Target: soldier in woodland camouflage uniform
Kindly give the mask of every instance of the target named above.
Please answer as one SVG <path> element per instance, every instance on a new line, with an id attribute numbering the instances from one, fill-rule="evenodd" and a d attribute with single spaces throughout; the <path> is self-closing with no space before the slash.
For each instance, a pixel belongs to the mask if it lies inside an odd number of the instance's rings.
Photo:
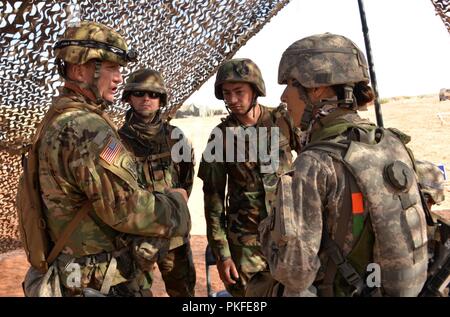
<path id="1" fill-rule="evenodd" d="M 143 296 L 136 280 L 136 264 L 144 264 L 155 254 L 148 254 L 147 241 L 153 244 L 166 241 L 173 236 L 187 237 L 190 227 L 190 217 L 186 202 L 188 197 L 184 188 L 152 193 L 139 187 L 134 156 L 125 149 L 114 126 L 103 110 L 112 102 L 118 86 L 122 81 L 121 66 L 125 66 L 132 57 L 123 38 L 115 31 L 99 23 L 84 21 L 78 25 L 68 27 L 63 37 L 55 46 L 56 56 L 60 73 L 66 82 L 54 100 L 46 116 L 57 113 L 41 137 L 39 149 L 39 179 L 49 234 L 54 243 L 58 241 L 67 225 L 81 209 L 89 208 L 87 213 L 67 240 L 63 250 L 56 260 L 63 296 L 81 296 L 88 289 L 110 296 Z M 26 292 L 32 290 L 33 268 L 27 275 L 24 285 Z M 135 255 L 143 255 L 137 263 Z"/>
<path id="2" fill-rule="evenodd" d="M 118 131 L 123 141 L 136 156 L 138 165 L 138 182 L 149 191 L 162 192 L 167 188 L 173 188 L 180 187 L 185 189 L 189 195 L 192 189 L 195 165 L 192 148 L 180 129 L 171 125 L 161 118 L 161 108 L 166 106 L 168 97 L 164 82 L 159 72 L 149 69 L 141 69 L 131 74 L 126 84 L 122 99 L 132 105 L 126 115 L 125 123 Z M 158 265 L 165 283 L 167 292 L 172 297 L 185 297 L 194 296 L 194 292 L 196 277 L 195 270 L 188 236 L 181 236 L 170 239 L 169 253 L 158 261 Z M 174 162 L 171 152 L 176 142 L 181 153 L 174 148 L 174 155 L 179 154 L 181 161 L 178 159 Z M 150 271 L 147 277 L 151 287 L 152 275 Z M 186 151 L 187 156 L 183 157 Z"/>
<path id="3" fill-rule="evenodd" d="M 286 102 L 295 124 L 301 128 L 302 151 L 294 163 L 295 171 L 290 175 L 281 176 L 274 210 L 260 226 L 262 249 L 267 258 L 272 276 L 282 284 L 271 294 L 289 296 L 417 296 L 424 284 L 427 272 L 426 223 L 415 175 L 413 170 L 414 164 L 408 149 L 404 146 L 409 137 L 394 129 L 382 129 L 359 117 L 357 111 L 375 98 L 369 83 L 366 60 L 363 54 L 353 42 L 343 36 L 326 33 L 308 37 L 295 42 L 284 51 L 279 66 L 278 82 L 287 86 L 281 97 L 282 101 Z"/>
<path id="4" fill-rule="evenodd" d="M 267 215 L 267 206 L 271 204 L 278 175 L 287 171 L 290 166 L 292 158 L 291 149 L 298 149 L 292 123 L 287 113 L 282 107 L 271 109 L 257 103 L 257 96 L 265 96 L 265 87 L 261 73 L 256 64 L 248 59 L 233 59 L 225 62 L 219 67 L 215 83 L 215 94 L 218 99 L 224 100 L 230 115 L 215 128 L 223 137 L 223 141 L 220 145 L 223 156 L 218 159 L 207 160 L 205 151 L 200 165 L 198 175 L 203 181 L 203 188 L 208 241 L 216 258 L 219 274 L 227 289 L 234 296 L 244 296 L 246 284 L 256 273 L 267 274 L 267 264 L 261 252 L 257 234 L 258 223 Z M 264 171 L 265 164 L 258 159 L 252 162 L 247 156 L 244 161 L 236 161 L 237 143 L 229 144 L 226 138 L 226 130 L 231 131 L 235 128 L 241 128 L 245 131 L 252 127 L 268 129 L 268 137 L 273 128 L 279 128 L 279 142 L 273 150 L 279 154 L 279 165 L 276 170 Z M 245 149 L 258 144 L 256 139 L 245 139 Z M 232 160 L 226 161 L 227 154 L 230 150 L 229 146 L 234 147 Z M 218 140 L 214 129 L 209 141 Z M 229 187 L 226 195 L 225 186 Z"/>

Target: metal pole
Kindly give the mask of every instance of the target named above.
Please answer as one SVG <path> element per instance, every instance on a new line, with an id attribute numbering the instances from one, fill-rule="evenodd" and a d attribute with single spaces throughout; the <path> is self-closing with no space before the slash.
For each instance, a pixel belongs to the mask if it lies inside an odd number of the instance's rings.
<path id="1" fill-rule="evenodd" d="M 372 55 L 367 23 L 364 7 L 363 0 L 358 0 L 359 9 L 362 27 L 363 34 L 365 43 L 366 53 L 368 61 L 370 75 L 372 87 L 374 91 L 375 97 L 374 103 L 375 107 L 376 120 L 378 126 L 383 127 L 383 122 L 379 100 L 376 77 L 374 69 L 374 65 Z"/>

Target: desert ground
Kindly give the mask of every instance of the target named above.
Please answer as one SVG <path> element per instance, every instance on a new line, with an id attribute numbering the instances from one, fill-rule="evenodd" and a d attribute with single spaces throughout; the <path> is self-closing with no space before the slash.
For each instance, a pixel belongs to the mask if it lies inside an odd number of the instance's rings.
<path id="1" fill-rule="evenodd" d="M 427 160 L 437 164 L 444 164 L 447 168 L 447 174 L 450 179 L 450 100 L 440 102 L 437 94 L 433 96 L 394 98 L 381 106 L 385 127 L 394 127 L 411 136 L 412 140 L 409 145 L 417 159 Z M 192 220 L 192 243 L 197 273 L 196 296 L 206 296 L 204 252 L 206 245 L 206 227 L 203 208 L 202 181 L 197 177 L 194 182 L 194 187 L 189 202 Z M 28 266 L 23 250 L 17 250 L 9 253 L 0 254 L 0 296 L 23 296 L 21 288 L 21 282 Z M 181 128 L 194 145 L 196 158 L 196 170 L 209 135 L 214 126 L 220 123 L 220 116 L 214 117 L 194 117 L 172 120 L 171 123 Z M 435 209 L 440 210 L 447 210 L 450 214 L 450 183 L 447 179 L 446 186 L 446 192 L 447 200 Z M 155 296 L 167 296 L 162 282 L 158 277 L 153 289 Z M 361 111 L 360 115 L 368 118 L 375 122 L 374 106 L 369 106 L 368 111 Z M 215 291 L 223 289 L 214 267 L 213 267 L 213 285 Z"/>

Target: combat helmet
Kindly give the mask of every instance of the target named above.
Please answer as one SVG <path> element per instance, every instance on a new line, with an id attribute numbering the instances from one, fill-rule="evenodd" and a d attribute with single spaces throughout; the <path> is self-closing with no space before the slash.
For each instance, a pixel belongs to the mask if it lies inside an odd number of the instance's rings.
<path id="1" fill-rule="evenodd" d="M 161 94 L 161 106 L 163 107 L 167 105 L 168 93 L 162 76 L 158 71 L 147 68 L 141 69 L 131 73 L 126 82 L 122 97 L 122 100 L 125 101 L 128 97 L 132 91 L 149 91 L 156 92 Z"/>
<path id="2" fill-rule="evenodd" d="M 118 63 L 122 66 L 126 66 L 127 62 L 136 60 L 137 54 L 133 51 L 128 51 L 127 45 L 123 37 L 116 31 L 102 24 L 90 21 L 82 21 L 76 26 L 69 26 L 66 30 L 61 40 L 56 43 L 54 47 L 56 58 L 72 64 L 83 64 L 93 59 Z"/>
<path id="3" fill-rule="evenodd" d="M 307 37 L 297 41 L 290 45 L 284 52 L 280 61 L 278 73 L 278 84 L 286 84 L 289 78 L 295 79 L 303 86 L 307 88 L 362 82 L 369 82 L 368 67 L 367 62 L 362 52 L 355 43 L 343 36 L 329 33 L 325 33 Z"/>
<path id="4" fill-rule="evenodd" d="M 54 47 L 59 74 L 67 81 L 92 91 L 98 104 L 110 104 L 111 102 L 104 99 L 99 93 L 97 85 L 100 75 L 101 61 L 107 61 L 117 63 L 122 66 L 126 66 L 129 61 L 135 61 L 138 55 L 132 50 L 128 51 L 127 45 L 124 39 L 119 33 L 108 27 L 99 23 L 88 21 L 83 21 L 75 26 L 69 26 L 66 30 L 61 40 L 57 41 Z M 95 70 L 92 83 L 80 82 L 67 78 L 65 63 L 81 65 L 91 60 L 95 60 Z"/>
<path id="5" fill-rule="evenodd" d="M 432 163 L 427 161 L 416 160 L 415 164 L 419 183 L 421 187 L 421 191 L 432 199 L 434 203 L 439 204 L 444 200 L 444 176 L 443 172 L 439 168 L 439 167 Z"/>
<path id="6" fill-rule="evenodd" d="M 217 72 L 215 83 L 215 94 L 216 98 L 222 100 L 224 99 L 222 89 L 222 85 L 226 82 L 245 82 L 251 84 L 254 89 L 256 93 L 256 97 L 266 95 L 265 84 L 260 70 L 256 64 L 252 60 L 245 58 L 237 58 L 228 60 L 221 64 Z"/>
<path id="7" fill-rule="evenodd" d="M 301 130 L 309 132 L 304 137 L 304 142 L 307 142 L 308 136 L 317 117 L 326 114 L 330 112 L 316 111 L 325 105 L 344 106 L 356 110 L 358 106 L 353 92 L 354 84 L 362 82 L 368 83 L 369 81 L 367 62 L 361 50 L 350 40 L 344 36 L 327 33 L 307 37 L 295 42 L 288 47 L 283 54 L 279 64 L 278 75 L 278 84 L 287 84 L 288 79 L 294 79 L 294 84 L 298 89 L 300 97 L 305 103 L 305 108 L 301 120 Z M 333 85 L 343 85 L 344 97 L 340 99 L 326 99 L 313 103 L 310 99 L 306 89 Z"/>

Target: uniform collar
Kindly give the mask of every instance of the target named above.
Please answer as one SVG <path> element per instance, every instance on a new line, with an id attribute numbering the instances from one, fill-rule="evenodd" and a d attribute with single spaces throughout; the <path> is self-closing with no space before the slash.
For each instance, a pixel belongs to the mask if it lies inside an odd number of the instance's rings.
<path id="1" fill-rule="evenodd" d="M 58 99 L 65 98 L 67 98 L 71 100 L 71 101 L 83 103 L 91 105 L 102 110 L 102 111 L 108 108 L 104 105 L 97 104 L 93 101 L 81 93 L 72 88 L 71 85 L 65 84 L 67 85 L 58 88 L 59 94 Z"/>
<path id="2" fill-rule="evenodd" d="M 260 107 L 260 116 L 259 116 L 257 121 L 252 127 L 257 127 L 261 125 L 270 115 L 268 108 L 260 104 L 256 104 Z M 250 127 L 252 126 L 246 126 L 241 123 L 236 117 L 231 114 L 225 119 L 233 126 L 240 126 L 246 128 Z"/>

